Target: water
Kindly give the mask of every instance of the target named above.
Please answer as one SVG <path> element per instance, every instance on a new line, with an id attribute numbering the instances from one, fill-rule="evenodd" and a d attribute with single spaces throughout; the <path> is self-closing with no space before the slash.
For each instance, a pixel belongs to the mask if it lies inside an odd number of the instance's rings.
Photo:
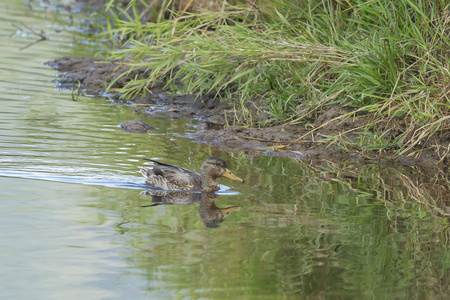
<path id="1" fill-rule="evenodd" d="M 186 136 L 195 130 L 194 121 L 163 119 L 145 119 L 159 129 L 148 134 L 129 134 L 116 127 L 123 121 L 140 118 L 127 109 L 114 107 L 104 100 L 83 97 L 73 102 L 71 92 L 57 90 L 52 82 L 56 72 L 42 63 L 65 55 L 92 56 L 101 46 L 87 40 L 77 28 L 81 15 L 72 20 L 68 13 L 37 2 L 18 1 L 0 2 L 0 209 L 3 221 L 0 227 L 0 299 L 13 299 L 311 299 L 445 299 L 449 297 L 450 265 L 448 214 L 449 197 L 448 172 L 431 173 L 399 166 L 358 165 L 327 163 L 316 165 L 293 159 L 241 153 L 231 154 L 189 140 Z M 203 160 L 212 154 L 225 159 L 234 173 L 246 180 L 243 184 L 220 179 L 222 190 L 216 199 L 188 198 L 180 205 L 153 205 L 156 199 L 142 193 L 146 188 L 137 168 L 144 165 L 143 157 L 154 158 L 198 170 Z M 29 28 L 45 34 L 49 39 L 28 46 L 39 38 Z M 225 219 L 216 217 L 228 207 L 235 208 Z M 205 220 L 205 211 L 213 220 Z"/>

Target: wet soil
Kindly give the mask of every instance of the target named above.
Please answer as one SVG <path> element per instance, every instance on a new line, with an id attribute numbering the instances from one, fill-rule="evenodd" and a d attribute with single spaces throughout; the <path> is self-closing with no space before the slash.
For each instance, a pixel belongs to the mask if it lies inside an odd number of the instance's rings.
<path id="1" fill-rule="evenodd" d="M 391 158 L 395 155 L 388 150 L 376 152 L 365 151 L 363 155 L 357 148 L 353 149 L 349 146 L 326 143 L 323 138 L 347 132 L 347 138 L 351 137 L 351 131 L 366 124 L 371 121 L 370 117 L 364 114 L 344 120 L 334 120 L 350 111 L 337 105 L 325 107 L 322 112 L 313 123 L 315 130 L 311 132 L 312 128 L 299 125 L 280 125 L 264 128 L 252 127 L 232 126 L 236 113 L 231 106 L 208 96 L 184 95 L 172 95 L 165 91 L 163 83 L 156 84 L 146 96 L 134 99 L 129 102 L 125 102 L 120 99 L 120 94 L 106 94 L 105 87 L 111 85 L 111 90 L 122 88 L 131 78 L 146 77 L 146 69 L 134 69 L 125 76 L 121 76 L 128 68 L 119 61 L 107 62 L 92 58 L 63 57 L 46 63 L 61 73 L 56 81 L 59 88 L 72 90 L 89 95 L 105 97 L 116 102 L 128 105 L 137 112 L 149 117 L 193 118 L 202 121 L 199 130 L 191 137 L 197 141 L 213 145 L 225 151 L 232 152 L 246 151 L 256 153 L 263 153 L 267 155 L 293 157 L 305 160 L 314 160 L 351 161 L 361 163 L 399 163 L 412 166 L 420 166 L 432 169 L 437 165 L 447 169 L 448 157 L 441 157 L 430 148 L 420 151 L 420 155 Z M 403 121 L 394 119 L 385 124 L 378 124 L 378 126 L 393 126 L 393 123 Z M 255 113 L 254 118 L 265 118 L 264 113 Z M 249 103 L 249 111 L 256 110 L 257 105 Z M 390 134 L 396 134 L 394 129 Z"/>

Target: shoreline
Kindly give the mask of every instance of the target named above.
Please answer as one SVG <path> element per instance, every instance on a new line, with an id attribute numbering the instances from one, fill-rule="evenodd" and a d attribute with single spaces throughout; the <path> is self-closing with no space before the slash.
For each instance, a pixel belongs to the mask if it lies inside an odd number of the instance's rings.
<path id="1" fill-rule="evenodd" d="M 191 136 L 195 141 L 215 146 L 224 151 L 231 152 L 245 151 L 262 152 L 266 155 L 289 157 L 305 160 L 315 160 L 347 161 L 359 163 L 397 164 L 430 168 L 447 168 L 449 161 L 448 156 L 441 158 L 430 148 L 423 150 L 420 155 L 395 157 L 395 152 L 388 150 L 379 152 L 369 151 L 362 153 L 355 149 L 342 150 L 343 145 L 336 145 L 325 142 L 323 137 L 337 135 L 354 130 L 370 121 L 369 117 L 363 115 L 359 117 L 350 118 L 340 121 L 339 117 L 350 111 L 337 105 L 326 106 L 322 114 L 313 122 L 314 129 L 299 125 L 290 125 L 282 124 L 265 128 L 233 126 L 233 117 L 236 113 L 231 106 L 207 96 L 196 97 L 192 95 L 175 96 L 164 92 L 164 85 L 156 84 L 146 96 L 136 99 L 132 102 L 125 102 L 121 100 L 118 94 L 107 94 L 105 87 L 115 80 L 111 89 L 124 87 L 130 78 L 138 76 L 145 76 L 145 69 L 135 69 L 125 76 L 121 76 L 127 69 L 119 62 L 104 62 L 94 58 L 63 57 L 44 63 L 62 74 L 54 80 L 60 88 L 71 90 L 75 93 L 86 93 L 92 96 L 112 99 L 117 103 L 131 105 L 132 109 L 146 117 L 165 117 L 195 119 L 202 122 L 196 133 Z"/>

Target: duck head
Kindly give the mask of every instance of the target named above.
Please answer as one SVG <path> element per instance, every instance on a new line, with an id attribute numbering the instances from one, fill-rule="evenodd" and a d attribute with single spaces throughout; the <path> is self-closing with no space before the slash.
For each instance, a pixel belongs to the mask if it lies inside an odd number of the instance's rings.
<path id="1" fill-rule="evenodd" d="M 244 180 L 233 174 L 227 167 L 226 162 L 222 159 L 218 157 L 212 156 L 205 160 L 205 161 L 201 167 L 201 171 L 200 173 L 202 180 L 202 191 L 216 191 L 219 189 L 215 183 L 215 180 L 220 177 L 223 177 L 243 183 Z"/>

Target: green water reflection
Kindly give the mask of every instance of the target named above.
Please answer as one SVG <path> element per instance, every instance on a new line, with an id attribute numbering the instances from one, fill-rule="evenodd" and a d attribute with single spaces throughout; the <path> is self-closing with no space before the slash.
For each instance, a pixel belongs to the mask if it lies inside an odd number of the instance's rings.
<path id="1" fill-rule="evenodd" d="M 126 120 L 142 118 L 127 108 L 117 108 L 101 99 L 82 98 L 74 102 L 69 92 L 55 90 L 54 71 L 44 66 L 43 62 L 65 55 L 93 55 L 96 46 L 74 43 L 81 38 L 70 30 L 70 17 L 47 8 L 28 10 L 27 1 L 0 2 L 0 23 L 2 50 L 0 71 L 0 209 L 3 219 L 0 229 L 0 298 L 9 299 L 374 299 L 448 299 L 450 262 L 448 218 L 450 211 L 448 170 L 423 170 L 398 166 L 362 165 L 327 162 L 315 163 L 249 152 L 225 153 L 215 148 L 193 142 L 185 136 L 196 130 L 194 121 L 167 119 L 143 119 L 159 129 L 145 134 L 130 134 L 119 129 L 117 125 Z M 203 161 L 212 154 L 224 158 L 232 172 L 245 180 L 245 184 L 219 179 L 222 189 L 216 196 L 201 194 L 179 197 L 158 194 L 147 190 L 137 169 L 145 164 L 143 157 L 153 158 L 198 171 Z M 18 32 L 11 24 L 20 21 L 44 30 L 53 38 L 21 51 L 33 38 Z"/>
<path id="2" fill-rule="evenodd" d="M 360 192 L 346 185 L 322 180 L 302 164 L 297 165 L 286 159 L 261 158 L 253 158 L 254 164 L 267 166 L 266 172 L 256 177 L 248 175 L 249 179 L 259 183 L 250 187 L 251 191 L 237 195 L 220 195 L 215 201 L 222 206 L 243 205 L 242 209 L 230 215 L 219 227 L 212 230 L 207 228 L 198 217 L 198 206 L 180 205 L 155 206 L 143 209 L 139 204 L 151 202 L 141 198 L 123 210 L 126 221 L 117 228 L 127 237 L 126 241 L 133 253 L 127 261 L 144 275 L 151 284 L 148 288 L 152 291 L 176 291 L 176 295 L 183 295 L 195 298 L 276 298 L 300 296 L 335 298 L 373 298 L 380 299 L 403 298 L 417 298 L 444 299 L 448 293 L 448 274 L 449 262 L 447 220 L 436 218 L 419 204 L 410 201 L 407 206 L 401 201 L 390 200 L 389 205 L 376 200 L 365 192 Z M 290 189 L 278 187 L 279 182 Z"/>

